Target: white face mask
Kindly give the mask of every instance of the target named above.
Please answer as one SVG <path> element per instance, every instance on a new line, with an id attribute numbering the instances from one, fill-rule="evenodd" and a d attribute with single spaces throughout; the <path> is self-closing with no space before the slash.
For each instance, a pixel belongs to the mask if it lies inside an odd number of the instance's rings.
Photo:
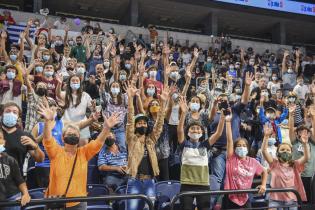
<path id="1" fill-rule="evenodd" d="M 195 140 L 199 140 L 202 136 L 202 134 L 192 133 L 188 133 L 188 137 L 189 135 L 190 139 Z"/>

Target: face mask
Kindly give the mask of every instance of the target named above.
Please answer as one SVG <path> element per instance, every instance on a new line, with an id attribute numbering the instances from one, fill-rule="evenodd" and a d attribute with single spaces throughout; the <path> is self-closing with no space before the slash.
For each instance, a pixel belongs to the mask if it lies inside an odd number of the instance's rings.
<path id="1" fill-rule="evenodd" d="M 301 87 L 304 83 L 303 81 L 299 81 L 298 83 Z"/>
<path id="2" fill-rule="evenodd" d="M 136 127 L 135 129 L 135 133 L 142 135 L 146 134 L 147 130 L 147 127 L 142 126 L 140 127 Z"/>
<path id="3" fill-rule="evenodd" d="M 10 128 L 14 127 L 17 123 L 18 117 L 17 115 L 11 112 L 7 113 L 4 113 L 2 119 L 3 123 L 6 127 Z"/>
<path id="4" fill-rule="evenodd" d="M 155 89 L 153 88 L 148 88 L 147 90 L 147 94 L 152 97 L 155 93 Z"/>
<path id="5" fill-rule="evenodd" d="M 147 72 L 144 72 L 143 76 L 145 77 L 143 78 L 148 78 L 148 76 L 149 76 Z"/>
<path id="6" fill-rule="evenodd" d="M 272 80 L 275 81 L 277 80 L 277 77 L 272 77 Z"/>
<path id="7" fill-rule="evenodd" d="M 56 41 L 55 42 L 56 47 L 57 46 L 61 46 L 62 45 L 62 41 L 58 40 Z"/>
<path id="8" fill-rule="evenodd" d="M 80 87 L 80 83 L 71 83 L 70 86 L 72 90 L 78 90 Z"/>
<path id="9" fill-rule="evenodd" d="M 241 89 L 235 89 L 235 93 L 239 94 L 240 93 L 242 92 Z"/>
<path id="10" fill-rule="evenodd" d="M 12 61 L 16 61 L 17 59 L 17 55 L 13 54 L 12 55 L 11 53 L 10 58 Z"/>
<path id="11" fill-rule="evenodd" d="M 44 73 L 46 77 L 52 77 L 54 73 L 55 72 L 49 71 L 45 71 L 45 73 Z"/>
<path id="12" fill-rule="evenodd" d="M 82 75 L 85 73 L 85 68 L 81 67 L 80 67 L 78 68 L 77 69 L 77 74 Z"/>
<path id="13" fill-rule="evenodd" d="M 170 55 L 169 58 L 169 60 L 173 60 L 173 56 Z"/>
<path id="14" fill-rule="evenodd" d="M 263 96 L 268 96 L 268 92 L 262 91 L 261 94 Z"/>
<path id="15" fill-rule="evenodd" d="M 170 78 L 174 80 L 176 80 L 178 77 L 178 72 L 176 71 L 174 71 L 170 73 Z"/>
<path id="16" fill-rule="evenodd" d="M 77 45 L 80 46 L 83 44 L 79 42 L 78 43 L 77 41 Z"/>
<path id="17" fill-rule="evenodd" d="M 248 63 L 250 64 L 248 65 L 253 66 L 254 64 L 254 62 L 252 61 Z"/>
<path id="18" fill-rule="evenodd" d="M 112 87 L 111 89 L 111 93 L 114 95 L 118 95 L 120 91 L 120 88 L 118 88 Z"/>
<path id="19" fill-rule="evenodd" d="M 48 55 L 44 55 L 43 58 L 43 59 L 46 63 L 50 58 L 50 56 Z"/>
<path id="20" fill-rule="evenodd" d="M 110 62 L 108 61 L 104 61 L 104 63 L 103 63 L 105 68 L 109 68 Z"/>
<path id="21" fill-rule="evenodd" d="M 109 138 L 106 138 L 105 143 L 107 147 L 111 147 L 115 142 L 115 139 L 111 137 L 107 137 Z"/>
<path id="22" fill-rule="evenodd" d="M 268 119 L 274 119 L 275 115 L 274 113 L 267 113 L 266 116 Z"/>
<path id="23" fill-rule="evenodd" d="M 7 71 L 6 76 L 8 80 L 13 80 L 15 77 L 16 76 L 14 72 L 8 72 Z"/>
<path id="24" fill-rule="evenodd" d="M 121 81 L 125 81 L 127 78 L 128 77 L 124 74 L 123 74 L 119 76 L 119 80 Z"/>
<path id="25" fill-rule="evenodd" d="M 39 88 L 36 90 L 36 94 L 39 96 L 43 96 L 47 95 L 47 90 L 44 88 Z"/>
<path id="26" fill-rule="evenodd" d="M 271 136 L 268 140 L 268 146 L 272 146 L 276 143 L 276 139 L 272 137 Z"/>
<path id="27" fill-rule="evenodd" d="M 74 40 L 73 42 L 72 40 L 68 42 L 70 46 L 73 46 L 74 44 Z"/>
<path id="28" fill-rule="evenodd" d="M 157 72 L 158 71 L 150 71 L 149 74 L 151 78 L 156 78 Z"/>
<path id="29" fill-rule="evenodd" d="M 179 95 L 176 93 L 175 92 L 172 96 L 173 101 L 177 102 L 178 100 Z"/>
<path id="30" fill-rule="evenodd" d="M 224 61 L 222 61 L 222 65 L 226 65 L 226 62 Z"/>
<path id="31" fill-rule="evenodd" d="M 287 72 L 289 73 L 293 73 L 293 71 L 290 67 Z"/>
<path id="32" fill-rule="evenodd" d="M 283 120 L 281 124 L 284 125 L 288 125 L 288 119 L 284 119 L 286 120 Z"/>
<path id="33" fill-rule="evenodd" d="M 198 112 L 200 108 L 200 104 L 198 103 L 191 103 L 190 106 L 191 111 L 196 112 L 197 110 Z"/>
<path id="34" fill-rule="evenodd" d="M 295 103 L 296 99 L 295 97 L 289 97 L 288 100 L 290 103 Z"/>
<path id="35" fill-rule="evenodd" d="M 216 88 L 222 89 L 223 85 L 222 83 L 217 83 L 217 87 Z"/>
<path id="36" fill-rule="evenodd" d="M 43 67 L 41 66 L 37 66 L 36 68 L 35 66 L 35 71 L 39 73 L 43 72 Z"/>
<path id="37" fill-rule="evenodd" d="M 279 159 L 283 161 L 283 162 L 287 162 L 291 160 L 292 160 L 292 154 L 287 152 L 279 152 L 277 155 Z"/>
<path id="38" fill-rule="evenodd" d="M 5 150 L 5 149 L 4 145 L 0 145 L 0 153 L 4 152 Z"/>
<path id="39" fill-rule="evenodd" d="M 230 66 L 229 69 L 230 71 L 234 71 L 234 66 Z"/>
<path id="40" fill-rule="evenodd" d="M 156 113 L 159 112 L 160 108 L 160 106 L 151 106 L 150 109 L 151 114 L 152 113 Z"/>
<path id="41" fill-rule="evenodd" d="M 236 95 L 235 98 L 236 101 L 239 101 L 240 100 L 242 96 L 240 95 Z"/>
<path id="42" fill-rule="evenodd" d="M 92 57 L 96 60 L 101 59 L 101 56 L 99 54 L 98 56 L 96 55 Z"/>
<path id="43" fill-rule="evenodd" d="M 208 58 L 207 61 L 208 63 L 212 62 L 212 59 Z"/>
<path id="44" fill-rule="evenodd" d="M 64 143 L 66 144 L 73 145 L 77 145 L 79 142 L 79 137 L 75 135 L 71 134 L 65 137 L 64 138 Z"/>
<path id="45" fill-rule="evenodd" d="M 235 65 L 235 68 L 238 69 L 240 68 L 240 65 Z"/>
<path id="46" fill-rule="evenodd" d="M 260 112 L 260 108 L 257 108 L 256 111 L 256 113 L 259 113 Z"/>
<path id="47" fill-rule="evenodd" d="M 125 64 L 125 68 L 128 70 L 132 69 L 131 68 L 131 64 Z"/>
<path id="48" fill-rule="evenodd" d="M 246 157 L 247 153 L 248 155 L 248 151 L 247 147 L 236 147 L 235 150 L 236 155 L 242 158 Z"/>
<path id="49" fill-rule="evenodd" d="M 189 139 L 198 140 L 202 137 L 202 134 L 192 133 L 188 133 L 188 136 L 191 138 Z"/>

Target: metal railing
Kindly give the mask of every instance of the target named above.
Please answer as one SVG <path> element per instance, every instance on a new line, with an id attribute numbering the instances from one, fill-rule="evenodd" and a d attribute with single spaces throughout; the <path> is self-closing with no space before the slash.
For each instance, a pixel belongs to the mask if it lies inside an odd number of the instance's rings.
<path id="1" fill-rule="evenodd" d="M 44 205 L 54 203 L 60 203 L 77 202 L 81 202 L 102 201 L 117 201 L 122 200 L 139 199 L 143 200 L 148 204 L 149 210 L 154 210 L 154 206 L 151 200 L 147 196 L 139 194 L 134 194 L 136 195 L 112 195 L 108 196 L 88 197 L 81 197 L 61 198 L 57 198 L 37 199 L 31 199 L 31 201 L 26 205 L 29 206 L 40 205 Z M 3 207 L 16 206 L 20 206 L 20 202 L 18 201 L 6 201 L 4 202 L 0 202 L 0 210 L 2 206 Z"/>
<path id="2" fill-rule="evenodd" d="M 177 194 L 171 201 L 170 205 L 170 209 L 173 210 L 174 210 L 175 202 L 181 198 L 187 196 L 192 196 L 219 195 L 235 194 L 239 194 L 248 193 L 257 194 L 259 190 L 257 189 L 251 189 L 247 190 L 232 190 L 214 191 L 194 192 L 185 192 Z M 297 199 L 298 207 L 299 210 L 301 210 L 302 202 L 301 196 L 299 194 L 295 189 L 291 188 L 285 188 L 281 189 L 268 189 L 267 188 L 266 193 L 286 192 L 291 192 L 295 194 Z M 243 210 L 248 209 L 269 209 L 269 207 L 267 205 L 266 207 L 262 207 L 254 208 L 256 207 L 250 208 L 243 208 Z M 291 206 L 281 206 L 284 207 L 293 207 Z"/>

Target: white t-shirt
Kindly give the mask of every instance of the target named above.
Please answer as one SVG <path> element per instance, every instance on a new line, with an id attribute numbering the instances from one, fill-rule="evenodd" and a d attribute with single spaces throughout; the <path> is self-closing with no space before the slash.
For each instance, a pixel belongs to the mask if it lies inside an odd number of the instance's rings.
<path id="1" fill-rule="evenodd" d="M 271 94 L 275 95 L 277 90 L 281 89 L 280 88 L 280 83 L 274 83 L 271 81 L 270 81 L 267 86 L 268 89 L 270 90 Z"/>
<path id="2" fill-rule="evenodd" d="M 65 121 L 67 121 L 78 122 L 82 120 L 87 119 L 86 115 L 86 111 L 88 107 L 91 107 L 91 103 L 92 99 L 88 93 L 84 92 L 82 92 L 81 102 L 76 108 L 74 105 L 76 102 L 77 96 L 73 94 L 72 96 L 73 98 L 73 104 L 71 101 L 69 108 L 65 109 L 65 111 L 62 119 Z M 89 138 L 90 136 L 90 132 L 88 127 L 87 127 L 83 129 L 82 129 L 80 134 L 82 139 L 85 138 Z"/>
<path id="3" fill-rule="evenodd" d="M 54 22 L 54 25 L 56 28 L 57 29 L 65 30 L 67 27 L 68 26 L 64 23 L 62 23 L 58 20 Z"/>
<path id="4" fill-rule="evenodd" d="M 305 99 L 305 95 L 310 92 L 308 86 L 303 84 L 304 85 L 300 85 L 298 84 L 294 87 L 293 92 L 297 95 L 298 99 L 306 100 Z"/>
<path id="5" fill-rule="evenodd" d="M 4 104 L 8 102 L 15 102 L 21 109 L 22 101 L 22 94 L 19 95 L 15 97 L 13 95 L 13 90 L 12 92 L 13 86 L 13 81 L 11 80 L 10 79 L 9 84 L 10 89 L 4 93 L 5 94 L 0 95 L 1 104 Z M 21 87 L 21 91 L 23 91 L 25 89 L 23 85 Z"/>
<path id="6" fill-rule="evenodd" d="M 183 53 L 182 56 L 183 62 L 184 64 L 188 64 L 191 60 L 192 57 L 190 53 Z"/>
<path id="7" fill-rule="evenodd" d="M 179 108 L 180 108 L 178 104 L 176 106 L 175 104 L 172 108 L 170 116 L 169 123 L 171 125 L 178 125 L 179 123 Z"/>

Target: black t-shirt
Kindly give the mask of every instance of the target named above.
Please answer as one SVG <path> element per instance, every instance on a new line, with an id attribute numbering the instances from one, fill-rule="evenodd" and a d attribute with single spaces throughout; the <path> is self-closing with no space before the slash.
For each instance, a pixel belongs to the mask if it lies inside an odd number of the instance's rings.
<path id="1" fill-rule="evenodd" d="M 18 186 L 23 183 L 25 182 L 22 176 L 21 175 L 19 168 L 18 163 L 14 158 L 10 156 L 5 153 L 1 153 L 0 162 L 0 199 L 5 199 L 10 197 L 20 192 Z"/>
<path id="2" fill-rule="evenodd" d="M 146 147 L 146 145 L 144 149 L 144 154 L 140 164 L 138 168 L 138 174 L 149 175 L 153 176 L 153 171 L 151 163 L 149 157 L 148 151 Z"/>
<path id="3" fill-rule="evenodd" d="M 26 155 L 29 150 L 33 150 L 32 149 L 30 146 L 26 146 L 22 145 L 21 141 L 21 137 L 23 136 L 27 136 L 31 138 L 35 143 L 35 140 L 31 134 L 23 131 L 24 130 L 18 129 L 16 131 L 12 133 L 6 133 L 8 132 L 4 131 L 4 138 L 6 141 L 5 146 L 7 154 L 11 156 L 16 159 L 17 162 L 21 172 L 23 172 L 23 166 Z"/>

